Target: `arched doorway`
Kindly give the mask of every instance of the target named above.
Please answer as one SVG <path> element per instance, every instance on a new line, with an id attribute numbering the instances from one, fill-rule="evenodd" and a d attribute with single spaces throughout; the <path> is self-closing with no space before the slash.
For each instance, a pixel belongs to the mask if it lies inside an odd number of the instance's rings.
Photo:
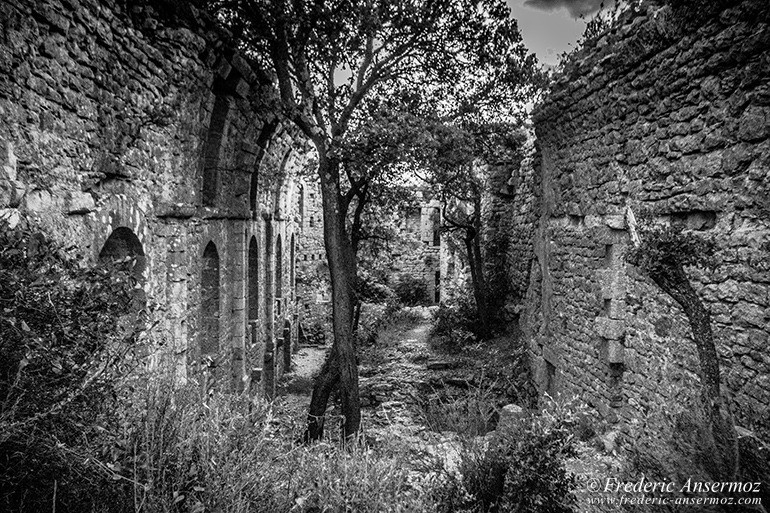
<path id="1" fill-rule="evenodd" d="M 248 317 L 247 319 L 249 323 L 257 321 L 259 314 L 258 276 L 259 268 L 259 256 L 258 243 L 256 237 L 252 236 L 249 243 L 248 254 L 248 270 L 247 293 L 247 299 L 248 303 L 247 312 Z"/>
<path id="2" fill-rule="evenodd" d="M 220 263 L 217 248 L 213 242 L 209 242 L 204 251 L 203 255 L 201 277 L 200 344 L 201 356 L 214 355 L 219 349 L 220 297 Z"/>
<path id="3" fill-rule="evenodd" d="M 134 327 L 138 328 L 142 321 L 140 314 L 146 306 L 146 295 L 144 289 L 145 281 L 145 273 L 147 261 L 141 242 L 131 229 L 124 227 L 117 227 L 110 235 L 102 247 L 98 257 L 101 262 L 115 262 L 126 261 L 129 266 L 129 270 L 135 286 L 130 309 L 132 314 L 136 316 L 136 323 Z"/>

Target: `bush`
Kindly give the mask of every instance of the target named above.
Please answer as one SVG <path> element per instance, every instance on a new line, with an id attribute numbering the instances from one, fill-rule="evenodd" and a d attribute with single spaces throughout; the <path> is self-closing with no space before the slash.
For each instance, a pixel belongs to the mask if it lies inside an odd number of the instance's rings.
<path id="1" fill-rule="evenodd" d="M 439 491 L 440 511 L 450 512 L 455 511 L 503 512 L 512 511 L 538 513 L 545 511 L 552 513 L 571 512 L 576 502 L 575 492 L 576 478 L 565 469 L 564 460 L 576 456 L 575 438 L 572 430 L 575 423 L 575 411 L 570 404 L 566 406 L 554 404 L 551 409 L 535 414 L 529 414 L 519 419 L 502 433 L 497 433 L 486 449 L 483 444 L 472 443 L 462 451 L 459 477 L 450 477 L 443 490 Z"/>
<path id="2" fill-rule="evenodd" d="M 39 228 L 23 222 L 17 229 L 0 228 L 0 300 L 3 306 L 0 328 L 0 432 L 0 508 L 6 511 L 48 511 L 55 502 L 62 510 L 85 511 L 109 501 L 121 489 L 110 482 L 95 462 L 92 441 L 114 426 L 115 384 L 131 360 L 125 356 L 136 348 L 132 322 L 124 323 L 134 295 L 126 262 L 113 265 L 82 266 L 81 260 L 50 240 Z"/>
<path id="3" fill-rule="evenodd" d="M 400 276 L 396 283 L 393 286 L 393 290 L 397 298 L 403 305 L 410 306 L 416 306 L 428 304 L 430 301 L 427 285 L 424 279 L 405 274 Z"/>
<path id="4" fill-rule="evenodd" d="M 396 300 L 396 293 L 389 287 L 385 281 L 379 279 L 376 275 L 362 271 L 359 272 L 357 293 L 360 301 L 371 303 L 386 303 Z"/>
<path id="5" fill-rule="evenodd" d="M 476 334 L 477 322 L 475 303 L 471 295 L 459 295 L 451 301 L 442 302 L 433 313 L 433 319 L 430 333 L 433 346 L 440 346 L 450 350 L 456 350 L 469 343 L 475 342 L 477 338 Z"/>

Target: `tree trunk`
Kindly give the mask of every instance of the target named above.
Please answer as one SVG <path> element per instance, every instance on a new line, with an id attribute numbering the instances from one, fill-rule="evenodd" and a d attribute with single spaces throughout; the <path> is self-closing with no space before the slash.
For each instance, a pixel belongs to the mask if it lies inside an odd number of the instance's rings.
<path id="1" fill-rule="evenodd" d="M 701 398 L 715 445 L 716 455 L 719 462 L 718 479 L 734 479 L 739 469 L 738 442 L 732 417 L 721 395 L 719 361 L 713 337 L 710 314 L 691 285 L 682 266 L 673 265 L 663 270 L 649 274 L 654 282 L 680 305 L 688 319 L 699 358 L 702 387 Z"/>
<path id="2" fill-rule="evenodd" d="M 491 330 L 491 318 L 489 308 L 488 293 L 484 273 L 483 258 L 482 260 L 478 231 L 472 236 L 468 233 L 465 238 L 465 242 L 471 274 L 471 279 L 477 311 L 477 317 L 479 325 L 478 330 L 478 335 L 484 339 L 489 337 Z"/>
<path id="3" fill-rule="evenodd" d="M 357 432 L 360 426 L 360 405 L 357 362 L 353 331 L 355 296 L 353 288 L 355 277 L 355 261 L 350 240 L 345 229 L 345 212 L 342 207 L 339 184 L 339 163 L 327 157 L 323 147 L 319 147 L 319 174 L 321 182 L 325 246 L 329 268 L 332 291 L 333 325 L 334 340 L 331 354 L 327 359 L 315 383 L 308 420 L 307 440 L 315 440 L 323 434 L 323 416 L 334 383 L 339 381 L 343 415 L 345 419 L 344 430 L 345 437 L 349 438 Z"/>
<path id="4" fill-rule="evenodd" d="M 339 364 L 335 345 L 333 346 L 315 380 L 309 409 L 307 426 L 303 438 L 303 443 L 308 443 L 312 441 L 321 439 L 323 435 L 325 422 L 325 415 L 329 398 L 334 389 L 338 384 L 340 379 Z"/>

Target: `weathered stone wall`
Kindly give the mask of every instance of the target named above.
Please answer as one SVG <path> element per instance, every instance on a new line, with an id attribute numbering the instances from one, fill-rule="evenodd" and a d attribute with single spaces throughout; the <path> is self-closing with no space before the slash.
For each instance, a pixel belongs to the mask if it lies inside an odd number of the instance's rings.
<path id="1" fill-rule="evenodd" d="M 391 281 L 395 283 L 401 275 L 406 275 L 423 280 L 426 285 L 429 303 L 437 303 L 441 300 L 442 281 L 442 256 L 443 238 L 440 234 L 441 219 L 440 204 L 437 200 L 430 200 L 426 198 L 421 201 L 420 206 L 409 209 L 403 213 L 399 230 L 399 243 L 400 248 L 394 256 L 393 263 L 394 275 Z"/>
<path id="2" fill-rule="evenodd" d="M 764 1 L 747 1 L 708 20 L 699 29 L 684 30 L 685 23 L 666 8 L 651 6 L 624 15 L 614 28 L 577 54 L 534 115 L 538 154 L 536 185 L 538 219 L 534 243 L 535 252 L 523 324 L 529 341 L 541 390 L 579 393 L 611 418 L 630 418 L 654 404 L 675 401 L 676 392 L 684 388 L 697 391 L 698 362 L 685 318 L 678 306 L 622 257 L 630 241 L 622 213 L 627 207 L 652 210 L 659 220 L 684 223 L 693 230 L 716 240 L 720 265 L 713 271 L 689 269 L 692 282 L 712 315 L 725 388 L 733 399 L 742 422 L 767 422 L 770 402 L 770 101 L 770 25 L 757 13 Z"/>
<path id="3" fill-rule="evenodd" d="M 300 235 L 294 215 L 297 207 L 294 177 L 306 162 L 293 134 L 282 128 L 268 106 L 273 89 L 237 54 L 228 49 L 227 38 L 190 6 L 170 17 L 164 3 L 134 5 L 129 12 L 113 0 L 49 0 L 34 2 L 7 0 L 0 7 L 0 215 L 11 222 L 20 215 L 36 216 L 57 240 L 76 245 L 87 260 L 108 256 L 136 256 L 145 263 L 141 278 L 153 316 L 163 320 L 152 332 L 159 349 L 154 362 L 172 362 L 181 377 L 208 367 L 221 385 L 241 390 L 264 367 L 265 355 L 281 350 L 285 321 L 295 322 L 291 299 L 291 241 Z M 287 358 L 272 358 L 276 373 L 280 373 Z M 274 288 L 282 273 L 283 294 Z"/>
<path id="4" fill-rule="evenodd" d="M 534 134 L 529 126 L 520 152 L 501 162 L 486 165 L 485 174 L 487 182 L 482 200 L 482 226 L 486 229 L 482 235 L 487 277 L 495 294 L 504 296 L 502 315 L 512 324 L 516 323 L 521 312 L 523 299 L 526 294 L 532 262 L 532 231 L 536 219 L 534 207 L 536 199 L 533 162 L 534 156 Z"/>

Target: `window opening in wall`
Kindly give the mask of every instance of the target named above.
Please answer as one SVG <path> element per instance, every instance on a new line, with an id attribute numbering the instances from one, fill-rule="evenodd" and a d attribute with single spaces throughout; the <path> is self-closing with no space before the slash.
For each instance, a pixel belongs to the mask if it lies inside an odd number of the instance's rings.
<path id="1" fill-rule="evenodd" d="M 217 352 L 219 348 L 220 297 L 220 264 L 217 249 L 213 242 L 209 242 L 204 251 L 202 264 L 201 285 L 201 316 L 200 349 L 202 355 L 209 355 Z"/>
<path id="2" fill-rule="evenodd" d="M 204 152 L 202 189 L 202 202 L 204 206 L 215 206 L 219 190 L 220 173 L 219 172 L 221 147 L 225 137 L 226 125 L 230 107 L 230 97 L 219 93 L 215 99 L 214 105 L 206 137 Z"/>
<path id="3" fill-rule="evenodd" d="M 440 226 L 441 220 L 440 215 L 440 211 L 437 207 L 433 211 L 431 218 L 432 232 L 433 238 L 432 245 L 436 247 L 440 246 L 441 242 L 440 233 Z"/>
<path id="4" fill-rule="evenodd" d="M 120 227 L 114 230 L 105 242 L 99 254 L 99 261 L 104 262 L 113 262 L 127 260 L 130 267 L 130 275 L 137 285 L 134 289 L 131 306 L 131 312 L 136 315 L 146 307 L 146 297 L 144 289 L 145 279 L 146 259 L 142 245 L 138 238 L 130 228 Z"/>
<path id="5" fill-rule="evenodd" d="M 434 284 L 435 288 L 434 297 L 435 303 L 439 303 L 440 301 L 440 291 L 441 275 L 440 270 L 435 272 Z"/>
<path id="6" fill-rule="evenodd" d="M 248 292 L 247 296 L 248 304 L 247 313 L 248 311 L 248 321 L 257 321 L 259 314 L 258 278 L 259 264 L 259 256 L 257 238 L 253 235 L 249 243 L 248 256 Z"/>

